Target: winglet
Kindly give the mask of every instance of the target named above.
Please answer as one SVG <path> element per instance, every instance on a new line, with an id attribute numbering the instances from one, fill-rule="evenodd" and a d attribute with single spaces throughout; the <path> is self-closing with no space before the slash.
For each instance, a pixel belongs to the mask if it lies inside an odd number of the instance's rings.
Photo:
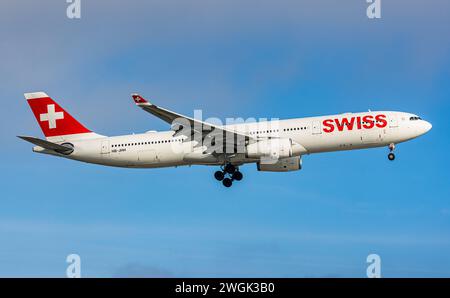
<path id="1" fill-rule="evenodd" d="M 150 103 L 145 99 L 143 97 L 136 93 L 134 93 L 131 95 L 135 103 L 140 106 L 141 105 L 150 105 Z"/>

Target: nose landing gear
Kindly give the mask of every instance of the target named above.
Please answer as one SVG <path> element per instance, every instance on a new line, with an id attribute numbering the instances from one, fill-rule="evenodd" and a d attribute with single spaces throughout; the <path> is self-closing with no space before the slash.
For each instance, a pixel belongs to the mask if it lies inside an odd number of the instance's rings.
<path id="1" fill-rule="evenodd" d="M 240 181 L 243 179 L 243 175 L 236 166 L 233 165 L 229 163 L 227 163 L 222 169 L 222 171 L 216 171 L 214 174 L 215 179 L 219 181 L 222 181 L 222 184 L 227 188 L 232 186 L 234 180 L 235 181 Z"/>
<path id="2" fill-rule="evenodd" d="M 395 159 L 395 154 L 393 152 L 395 148 L 395 144 L 391 143 L 389 146 L 390 153 L 388 154 L 388 158 L 391 162 L 392 161 Z"/>

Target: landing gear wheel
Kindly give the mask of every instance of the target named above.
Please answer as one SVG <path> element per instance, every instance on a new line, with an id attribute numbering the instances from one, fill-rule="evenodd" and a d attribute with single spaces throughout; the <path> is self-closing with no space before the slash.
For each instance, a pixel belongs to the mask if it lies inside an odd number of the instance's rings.
<path id="1" fill-rule="evenodd" d="M 221 171 L 216 171 L 214 174 L 215 179 L 219 181 L 222 181 L 224 178 L 224 173 Z"/>
<path id="2" fill-rule="evenodd" d="M 232 179 L 238 181 L 242 180 L 243 176 L 243 175 L 240 171 L 236 171 L 232 176 Z"/>
<path id="3" fill-rule="evenodd" d="M 393 153 L 389 153 L 388 155 L 388 159 L 391 161 L 393 161 L 395 158 L 395 154 Z"/>
<path id="4" fill-rule="evenodd" d="M 232 180 L 229 178 L 224 178 L 222 182 L 225 187 L 227 187 L 227 188 L 232 186 Z"/>
<path id="5" fill-rule="evenodd" d="M 236 171 L 236 167 L 234 165 L 230 164 L 226 164 L 224 170 L 227 173 L 231 175 L 232 174 Z"/>

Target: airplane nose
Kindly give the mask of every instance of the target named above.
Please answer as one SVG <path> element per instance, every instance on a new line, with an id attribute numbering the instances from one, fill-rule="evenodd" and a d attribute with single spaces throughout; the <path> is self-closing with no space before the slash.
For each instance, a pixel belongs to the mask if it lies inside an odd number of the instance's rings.
<path id="1" fill-rule="evenodd" d="M 425 120 L 423 125 L 424 127 L 424 133 L 427 133 L 430 129 L 431 131 L 432 125 L 432 124 L 426 121 Z"/>

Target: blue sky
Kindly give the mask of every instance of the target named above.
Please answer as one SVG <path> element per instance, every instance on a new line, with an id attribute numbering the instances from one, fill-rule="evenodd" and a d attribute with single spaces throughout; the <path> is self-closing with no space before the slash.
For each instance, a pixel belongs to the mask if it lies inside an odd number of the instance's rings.
<path id="1" fill-rule="evenodd" d="M 450 208 L 448 115 L 450 111 L 450 2 L 443 0 L 424 1 L 402 0 L 382 2 L 382 20 L 369 20 L 366 16 L 366 1 L 299 0 L 293 1 L 126 1 L 82 1 L 81 20 L 71 20 L 66 17 L 66 0 L 43 1 L 7 0 L 0 3 L 0 97 L 3 105 L 0 130 L 2 146 L 0 181 L 0 276 L 65 276 L 67 254 L 76 253 L 82 257 L 82 276 L 279 277 L 365 276 L 367 254 L 378 253 L 382 261 L 382 275 L 387 277 L 450 276 Z M 105 135 L 168 129 L 168 125 L 134 107 L 129 93 L 139 92 L 158 104 L 188 115 L 202 108 L 204 117 L 283 118 L 372 110 L 398 110 L 416 113 L 433 124 L 433 128 L 426 136 L 398 146 L 396 162 L 387 161 L 387 148 L 304 156 L 303 171 L 288 173 L 259 173 L 253 165 L 243 167 L 244 180 L 227 190 L 214 180 L 212 167 L 145 170 L 106 168 L 31 153 L 31 145 L 17 139 L 15 135 L 43 136 L 23 97 L 23 92 L 45 91 L 89 128 Z"/>

